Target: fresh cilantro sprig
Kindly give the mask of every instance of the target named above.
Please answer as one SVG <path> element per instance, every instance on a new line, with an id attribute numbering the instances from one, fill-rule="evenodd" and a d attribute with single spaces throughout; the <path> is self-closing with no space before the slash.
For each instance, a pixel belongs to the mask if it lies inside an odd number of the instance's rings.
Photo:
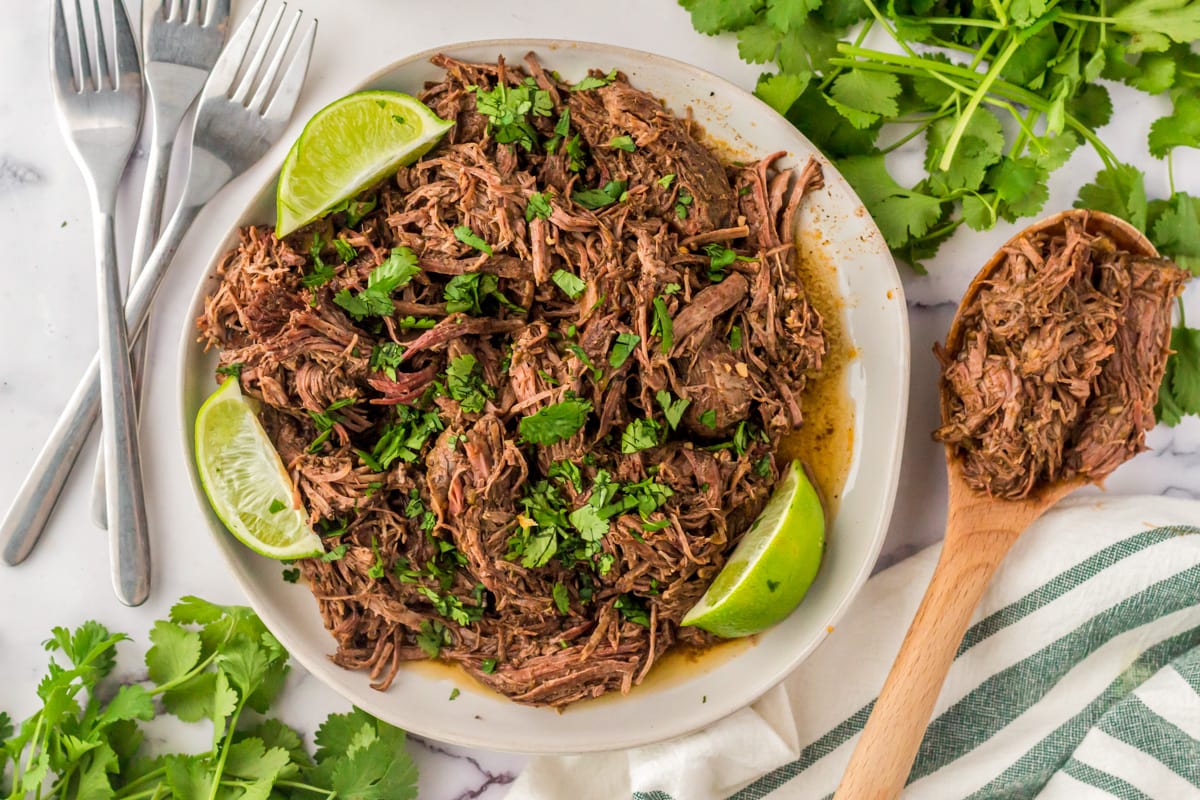
<path id="1" fill-rule="evenodd" d="M 474 87 L 477 112 L 488 118 L 488 129 L 498 143 L 518 145 L 530 153 L 537 143 L 537 133 L 530 119 L 530 115 L 548 117 L 553 113 L 554 105 L 549 92 L 539 88 L 533 77 L 527 77 L 514 88 L 501 83 L 489 91 L 481 87 Z"/>
<path id="2" fill-rule="evenodd" d="M 154 623 L 145 660 L 147 680 L 116 685 L 111 679 L 117 665 L 117 645 L 129 637 L 88 621 L 73 630 L 55 628 L 45 647 L 52 653 L 48 673 L 37 689 L 42 708 L 15 727 L 0 713 L 0 770 L 11 765 L 11 798 L 44 797 L 180 800 L 252 797 L 292 800 L 313 797 L 352 797 L 364 800 L 410 800 L 417 795 L 417 769 L 407 752 L 404 732 L 357 710 L 329 716 L 316 732 L 316 756 L 310 756 L 296 731 L 267 715 L 284 682 L 289 668 L 287 652 L 248 607 L 217 605 L 195 597 L 185 597 L 171 609 L 169 618 Z M 207 721 L 213 729 L 212 748 L 206 752 L 164 754 L 151 757 L 143 752 L 143 723 L 155 718 L 161 709 L 187 723 Z"/>
<path id="3" fill-rule="evenodd" d="M 528 443 L 546 446 L 555 444 L 571 437 L 585 424 L 588 415 L 592 410 L 591 402 L 577 398 L 569 398 L 557 403 L 547 406 L 532 414 L 522 417 L 519 423 L 519 429 L 522 439 Z"/>
<path id="4" fill-rule="evenodd" d="M 830 155 L 871 212 L 893 252 L 918 270 L 961 225 L 979 231 L 1041 213 L 1048 199 L 1047 180 L 1085 142 L 1104 164 L 1094 181 L 1082 187 L 1076 205 L 1117 214 L 1148 234 L 1162 253 L 1195 272 L 1200 268 L 1200 200 L 1176 190 L 1172 179 L 1167 200 L 1148 201 L 1142 172 L 1122 161 L 1097 133 L 1113 117 L 1113 104 L 1104 81 L 1117 81 L 1149 94 L 1170 97 L 1172 112 L 1152 122 L 1146 145 L 1152 157 L 1169 159 L 1174 147 L 1200 147 L 1200 4 L 1194 0 L 1134 0 L 1125 4 L 1085 0 L 1071 3 L 974 3 L 965 8 L 948 0 L 833 0 L 789 3 L 755 0 L 681 0 L 697 30 L 706 34 L 735 33 L 741 58 L 773 68 L 760 76 L 755 92 Z M 1200 350 L 1192 346 L 1200 334 L 1180 322 L 1157 410 L 1159 419 L 1172 425 L 1184 414 L 1200 412 L 1200 391 L 1191 392 L 1200 371 Z M 915 183 L 901 183 L 889 172 L 887 156 L 900 150 L 924 152 L 923 174 Z M 863 45 L 873 32 L 889 43 L 880 50 Z"/>
<path id="5" fill-rule="evenodd" d="M 417 256 L 410 248 L 402 246 L 393 249 L 388 257 L 369 274 L 367 289 L 354 293 L 345 288 L 339 291 L 334 298 L 334 302 L 350 313 L 358 321 L 370 316 L 389 317 L 395 311 L 391 296 L 392 292 L 408 284 L 421 271 L 417 263 Z"/>

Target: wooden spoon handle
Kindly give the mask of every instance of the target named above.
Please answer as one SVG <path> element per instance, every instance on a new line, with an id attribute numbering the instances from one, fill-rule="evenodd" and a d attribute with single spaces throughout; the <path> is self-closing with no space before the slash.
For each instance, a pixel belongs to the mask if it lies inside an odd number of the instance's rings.
<path id="1" fill-rule="evenodd" d="M 1020 531 L 985 530 L 955 531 L 952 526 L 932 579 L 850 760 L 833 800 L 886 800 L 897 797 L 905 785 L 942 686 L 975 609 L 992 576 Z"/>

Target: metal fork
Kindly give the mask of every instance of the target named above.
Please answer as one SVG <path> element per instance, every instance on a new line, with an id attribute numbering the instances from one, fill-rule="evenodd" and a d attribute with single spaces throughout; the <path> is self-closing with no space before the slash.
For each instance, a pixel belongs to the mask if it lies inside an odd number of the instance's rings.
<path id="1" fill-rule="evenodd" d="M 91 202 L 96 238 L 98 276 L 100 395 L 104 421 L 103 451 L 107 472 L 122 478 L 110 483 L 106 496 L 108 516 L 111 521 L 110 550 L 114 566 L 114 586 L 121 602 L 136 606 L 146 599 L 149 582 L 148 536 L 137 435 L 135 399 L 115 247 L 114 214 L 118 184 L 138 136 L 143 103 L 141 70 L 135 41 L 122 0 L 112 0 L 114 63 L 111 67 L 99 0 L 93 0 L 96 58 L 93 64 L 80 0 L 74 0 L 79 71 L 72 54 L 62 0 L 55 0 L 52 15 L 51 72 L 60 126 L 84 176 Z"/>
<path id="2" fill-rule="evenodd" d="M 151 124 L 148 160 L 132 253 L 129 282 L 131 286 L 141 271 L 158 236 L 173 144 L 183 117 L 195 101 L 219 55 L 229 27 L 230 0 L 149 0 L 143 4 L 143 70 L 148 97 L 147 118 Z M 92 490 L 92 519 L 98 527 L 106 527 L 104 462 L 101 453 L 96 462 Z M 130 356 L 133 368 L 135 396 L 139 393 L 146 340 L 142 338 L 133 343 Z"/>
<path id="3" fill-rule="evenodd" d="M 312 20 L 290 59 L 285 56 L 301 18 L 297 12 L 272 54 L 271 42 L 284 15 L 281 7 L 258 49 L 251 55 L 250 46 L 266 0 L 259 0 L 229 41 L 204 88 L 196 115 L 189 172 L 182 198 L 129 295 L 125 309 L 128 328 L 136 339 L 148 318 L 151 302 L 185 233 L 202 206 L 229 181 L 259 160 L 282 135 L 300 92 L 306 74 L 316 31 L 316 20 Z M 3 560 L 12 566 L 28 557 L 41 534 L 96 416 L 98 363 L 93 359 L 0 526 Z"/>

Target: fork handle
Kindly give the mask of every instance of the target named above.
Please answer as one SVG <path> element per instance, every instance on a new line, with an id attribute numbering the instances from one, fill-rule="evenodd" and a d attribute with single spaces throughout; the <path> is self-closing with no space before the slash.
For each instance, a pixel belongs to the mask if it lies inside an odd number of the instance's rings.
<path id="1" fill-rule="evenodd" d="M 129 283 L 132 288 L 147 261 L 160 228 L 169 167 L 174 140 L 179 124 L 173 115 L 158 113 L 154 118 L 149 146 L 148 159 L 130 265 Z M 104 454 L 102 448 L 97 454 L 92 479 L 91 504 L 91 517 L 94 524 L 101 529 L 107 528 L 107 507 Z M 146 336 L 131 337 L 130 359 L 132 368 L 135 399 L 139 413 L 143 403 L 143 383 L 146 347 Z"/>
<path id="2" fill-rule="evenodd" d="M 138 444 L 137 417 L 128 339 L 117 264 L 114 218 L 110 210 L 98 208 L 95 217 L 98 262 L 100 393 L 106 473 L 115 477 L 106 486 L 113 584 L 119 600 L 129 606 L 141 605 L 148 596 L 150 581 L 149 536 Z"/>
<path id="3" fill-rule="evenodd" d="M 55 425 L 50 436 L 0 524 L 0 540 L 4 543 L 0 556 L 9 566 L 21 563 L 32 551 L 43 532 L 57 500 L 100 409 L 100 380 L 99 357 L 94 357 Z M 147 263 L 142 275 L 132 286 L 125 309 L 127 330 L 134 339 L 140 335 L 149 313 L 151 301 L 186 231 L 200 210 L 200 203 L 179 206 L 167 224 Z"/>

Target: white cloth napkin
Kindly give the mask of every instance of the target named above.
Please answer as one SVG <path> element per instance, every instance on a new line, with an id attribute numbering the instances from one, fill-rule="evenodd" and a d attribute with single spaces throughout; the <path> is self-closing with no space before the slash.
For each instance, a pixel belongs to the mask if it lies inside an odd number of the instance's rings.
<path id="1" fill-rule="evenodd" d="M 904 797 L 908 800 L 1008 797 L 1200 799 L 1200 514 L 1200 502 L 1165 497 L 1107 498 L 1083 495 L 1060 504 L 1020 538 L 986 593 L 944 687 Z M 936 563 L 941 546 L 934 546 L 871 578 L 835 632 L 797 671 L 754 704 L 705 729 L 664 743 L 621 752 L 533 759 L 511 788 L 507 800 L 714 800 L 718 798 L 824 798 L 833 792 Z"/>

